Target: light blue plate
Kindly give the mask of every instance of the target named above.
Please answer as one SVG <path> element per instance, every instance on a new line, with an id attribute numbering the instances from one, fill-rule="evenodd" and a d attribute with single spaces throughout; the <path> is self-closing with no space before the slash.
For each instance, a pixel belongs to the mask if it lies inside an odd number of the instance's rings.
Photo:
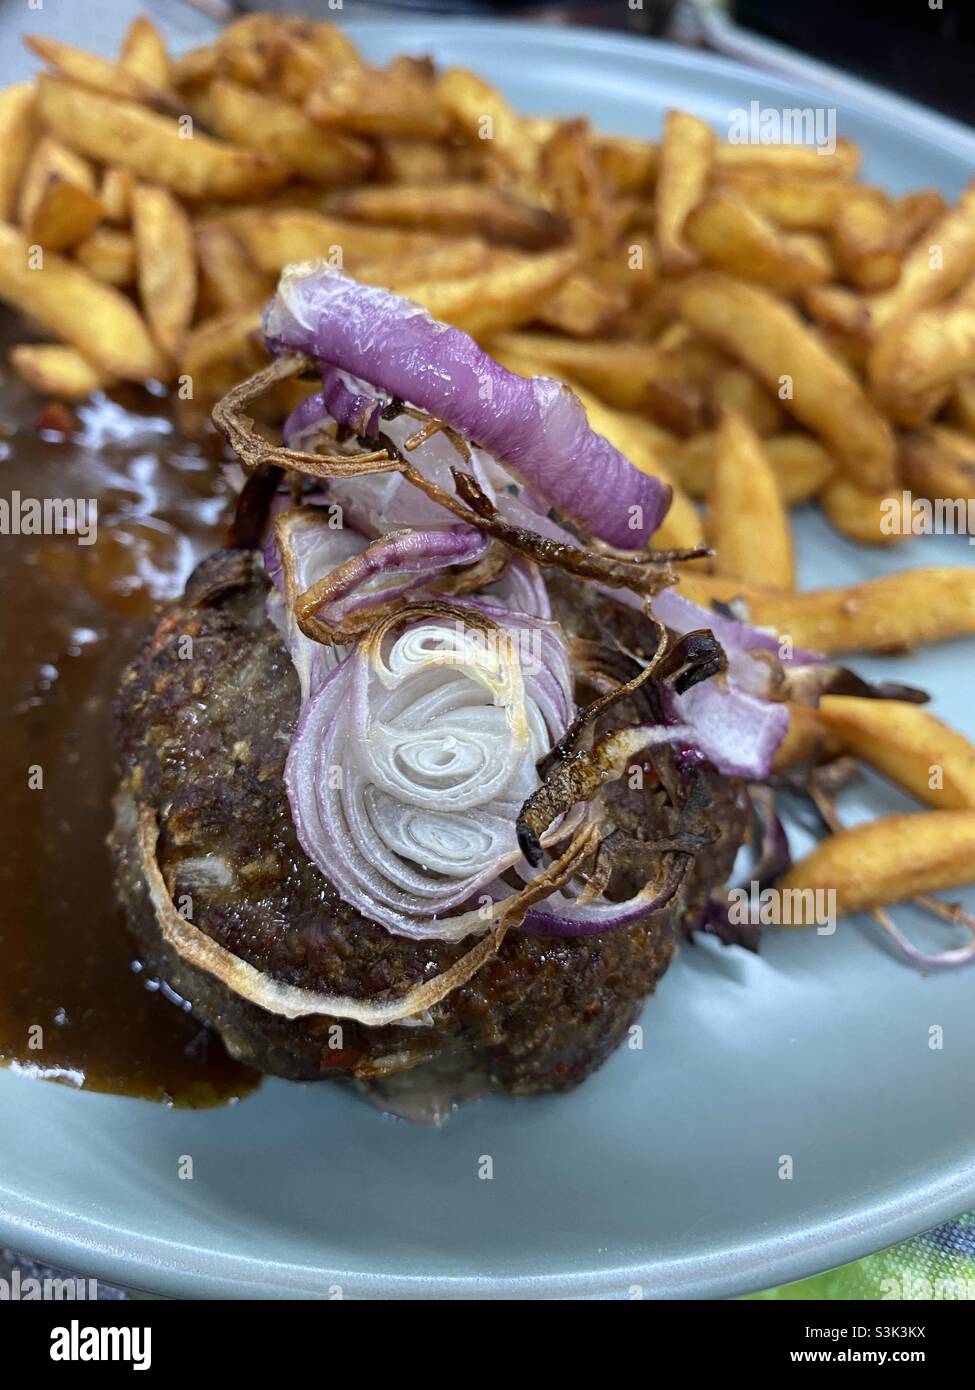
<path id="1" fill-rule="evenodd" d="M 682 952 L 645 1017 L 646 1050 L 621 1052 L 591 1081 L 570 1097 L 472 1105 L 437 1132 L 385 1118 L 339 1090 L 271 1082 L 235 1109 L 180 1113 L 129 1100 L 79 1093 L 0 1072 L 0 1240 L 88 1274 L 169 1295 L 326 1296 L 338 1285 L 347 1296 L 633 1296 L 727 1296 L 792 1280 L 873 1251 L 974 1205 L 975 971 L 921 975 L 891 956 L 870 922 L 850 920 L 833 937 L 770 932 L 758 958 L 705 943 Z M 816 96 L 719 60 L 643 41 L 519 25 L 419 23 L 353 27 L 356 38 L 378 63 L 406 50 L 477 67 L 526 111 L 587 114 L 606 130 L 654 136 L 668 105 L 691 108 L 726 131 L 729 111 L 755 99 L 775 108 L 817 102 Z M 934 185 L 955 196 L 971 171 L 960 140 L 934 141 L 852 99 L 839 111 L 839 132 L 863 143 L 867 177 L 896 190 Z M 841 541 L 811 513 L 798 526 L 803 583 L 837 584 L 908 564 L 972 564 L 975 553 L 963 540 L 936 539 L 877 556 Z M 973 642 L 927 647 L 917 659 L 860 661 L 860 670 L 915 681 L 937 692 L 936 710 L 973 736 Z M 876 781 L 851 814 L 909 806 L 905 799 Z M 194 1159 L 193 1181 L 176 1177 L 182 1154 Z M 948 944 L 952 931 L 926 928 L 927 943 Z M 943 1028 L 943 1050 L 929 1049 L 929 1029 Z M 778 1177 L 782 1155 L 793 1157 L 794 1178 Z M 484 1155 L 493 1157 L 493 1180 L 477 1176 Z"/>

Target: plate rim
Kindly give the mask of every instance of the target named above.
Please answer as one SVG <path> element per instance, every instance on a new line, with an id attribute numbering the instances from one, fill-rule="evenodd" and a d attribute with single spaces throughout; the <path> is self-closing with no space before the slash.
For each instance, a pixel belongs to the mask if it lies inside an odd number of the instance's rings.
<path id="1" fill-rule="evenodd" d="M 627 1285 L 642 1284 L 649 1298 L 728 1298 L 794 1281 L 868 1255 L 920 1233 L 975 1205 L 975 1146 L 967 1157 L 945 1164 L 919 1188 L 907 1174 L 887 1198 L 864 1199 L 857 1207 L 766 1241 L 759 1236 L 747 1246 L 649 1264 L 625 1264 L 616 1268 L 517 1277 L 381 1274 L 277 1263 L 269 1267 L 253 1256 L 189 1247 L 185 1241 L 148 1238 L 73 1213 L 69 1215 L 0 1186 L 0 1242 L 55 1265 L 133 1290 L 185 1298 L 322 1298 L 322 1285 L 339 1282 L 349 1296 L 368 1299 L 580 1299 L 621 1296 Z M 796 83 L 730 58 L 647 37 L 576 26 L 562 28 L 511 20 L 426 17 L 393 21 L 377 16 L 340 25 L 352 36 L 367 41 L 370 30 L 414 49 L 445 36 L 503 42 L 517 32 L 519 45 L 590 56 L 594 53 L 647 60 L 647 68 L 752 78 L 765 90 L 792 97 L 803 93 L 832 100 L 871 124 L 896 125 L 913 139 L 938 140 L 942 152 L 975 163 L 975 132 L 905 99 L 882 93 L 883 101 L 844 74 L 838 87 L 820 86 L 811 78 Z M 119 1096 L 111 1101 L 140 1106 L 152 1103 Z"/>

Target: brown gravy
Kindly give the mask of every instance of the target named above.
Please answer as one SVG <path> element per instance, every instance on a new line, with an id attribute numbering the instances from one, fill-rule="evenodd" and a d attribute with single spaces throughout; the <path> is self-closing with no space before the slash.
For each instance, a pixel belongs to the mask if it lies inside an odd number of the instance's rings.
<path id="1" fill-rule="evenodd" d="M 45 403 L 5 373 L 0 408 L 0 503 L 10 507 L 0 539 L 2 778 L 0 878 L 0 1063 L 81 1087 L 195 1107 L 232 1101 L 255 1088 L 258 1074 L 230 1059 L 218 1038 L 195 1020 L 163 983 L 148 976 L 137 959 L 114 896 L 106 841 L 114 779 L 109 740 L 109 709 L 118 680 L 159 600 L 178 594 L 196 559 L 220 544 L 229 493 L 217 461 L 220 453 L 184 443 L 174 430 L 166 404 L 134 386 L 74 410 L 81 428 L 68 437 L 38 428 Z M 12 534 L 18 525 L 29 527 L 30 499 L 97 500 L 97 540 L 84 545 L 72 534 Z M 0 338 L 4 360 L 10 331 Z"/>

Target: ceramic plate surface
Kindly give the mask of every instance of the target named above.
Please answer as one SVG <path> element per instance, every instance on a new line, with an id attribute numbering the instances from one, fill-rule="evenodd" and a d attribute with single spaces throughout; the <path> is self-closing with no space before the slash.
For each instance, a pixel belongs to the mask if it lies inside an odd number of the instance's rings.
<path id="1" fill-rule="evenodd" d="M 0 1241 L 91 1275 L 172 1296 L 326 1296 L 335 1284 L 348 1296 L 627 1296 L 636 1284 L 649 1296 L 727 1296 L 797 1278 L 870 1252 L 975 1205 L 973 971 L 920 975 L 890 955 L 870 921 L 853 919 L 830 935 L 769 933 L 760 957 L 705 944 L 683 950 L 644 1017 L 645 1050 L 619 1052 L 595 1078 L 569 1097 L 474 1104 L 437 1131 L 386 1118 L 339 1089 L 271 1082 L 236 1107 L 212 1112 L 175 1112 L 137 1101 L 85 1094 L 0 1071 Z M 606 131 L 655 136 L 668 106 L 686 107 L 726 131 L 730 111 L 756 100 L 769 107 L 823 104 L 816 94 L 708 56 L 638 40 L 520 25 L 420 22 L 349 27 L 375 62 L 409 50 L 478 68 L 526 112 L 587 115 Z M 972 169 L 963 137 L 931 140 L 922 123 L 880 117 L 854 95 L 838 106 L 838 130 L 863 144 L 867 178 L 897 191 L 934 185 L 955 197 Z M 802 583 L 839 584 L 908 564 L 972 564 L 975 552 L 958 538 L 922 539 L 879 557 L 840 540 L 812 513 L 798 523 Z M 913 681 L 936 691 L 936 711 L 975 736 L 972 685 L 975 642 L 935 646 L 907 660 L 860 660 L 859 670 Z M 900 794 L 874 781 L 849 813 L 909 808 Z M 177 1159 L 194 1156 L 194 1180 L 176 1180 Z M 925 941 L 947 942 L 949 928 L 921 929 Z M 493 1180 L 477 1177 L 482 1155 L 493 1157 Z M 793 1158 L 793 1179 L 778 1178 L 781 1155 Z M 929 1048 L 929 1027 L 943 1028 L 944 1048 Z"/>

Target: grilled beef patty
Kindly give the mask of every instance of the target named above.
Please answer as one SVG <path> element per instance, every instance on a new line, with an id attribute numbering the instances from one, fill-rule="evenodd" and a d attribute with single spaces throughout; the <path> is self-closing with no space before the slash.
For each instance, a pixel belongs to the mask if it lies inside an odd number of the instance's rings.
<path id="1" fill-rule="evenodd" d="M 315 1016 L 288 1020 L 238 998 L 221 981 L 181 960 L 162 940 L 140 869 L 136 837 L 137 807 L 148 805 L 159 818 L 158 861 L 175 902 L 203 932 L 263 972 L 301 988 L 360 997 L 394 995 L 441 972 L 470 948 L 472 942 L 415 941 L 393 935 L 346 905 L 299 845 L 282 779 L 299 705 L 298 681 L 280 635 L 264 614 L 268 580 L 254 551 L 218 551 L 191 575 L 184 597 L 163 612 L 125 676 L 113 713 L 120 780 L 112 842 L 119 892 L 143 957 L 219 1033 L 232 1055 L 266 1072 L 303 1081 L 340 1076 L 375 1085 L 398 1073 L 444 1073 L 518 1095 L 571 1089 L 593 1071 L 616 1049 L 670 961 L 681 925 L 698 914 L 711 888 L 727 879 L 745 823 L 739 786 L 704 765 L 692 773 L 710 800 L 706 815 L 717 838 L 698 853 L 675 900 L 640 924 L 595 936 L 564 940 L 510 930 L 496 957 L 431 1011 L 430 1024 L 372 1027 Z M 607 624 L 617 624 L 631 650 L 650 629 L 641 616 L 572 585 L 552 585 L 563 623 L 583 636 L 607 637 Z M 635 792 L 618 783 L 614 815 L 633 834 L 644 820 L 656 830 L 677 818 L 660 789 Z M 642 878 L 653 878 L 656 858 L 648 851 Z"/>

